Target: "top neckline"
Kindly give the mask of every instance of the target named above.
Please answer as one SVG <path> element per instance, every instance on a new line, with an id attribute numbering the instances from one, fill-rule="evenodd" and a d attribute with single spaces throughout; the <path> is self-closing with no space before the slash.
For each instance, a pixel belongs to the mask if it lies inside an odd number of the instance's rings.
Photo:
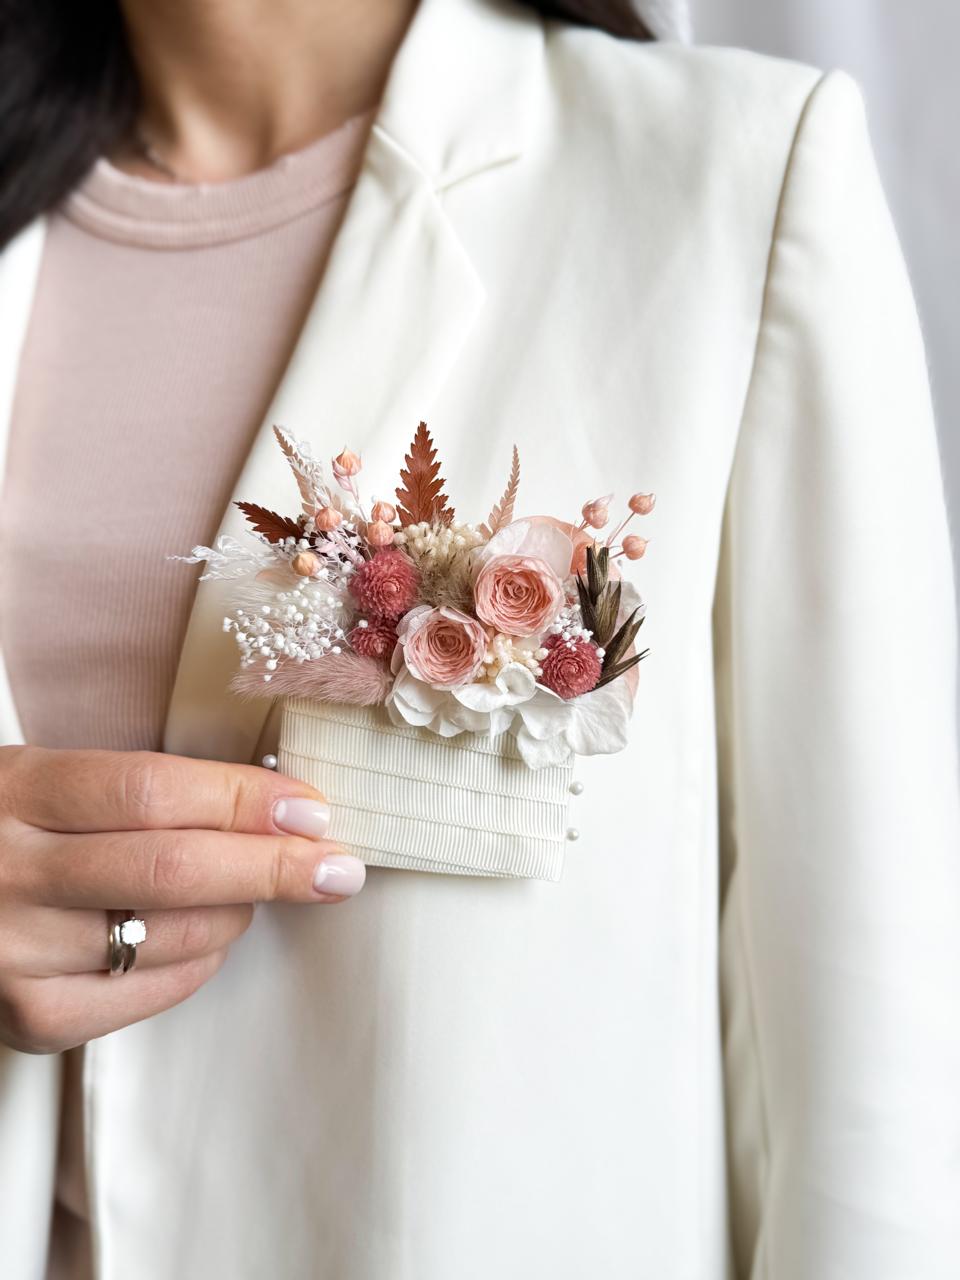
<path id="1" fill-rule="evenodd" d="M 74 223 L 103 238 L 131 245 L 161 248 L 179 248 L 218 244 L 256 235 L 345 194 L 355 183 L 370 127 L 377 115 L 378 105 L 349 117 L 340 125 L 298 149 L 279 156 L 268 165 L 240 177 L 219 182 L 162 182 L 126 173 L 104 156 L 99 156 L 81 180 L 60 203 L 57 210 Z"/>

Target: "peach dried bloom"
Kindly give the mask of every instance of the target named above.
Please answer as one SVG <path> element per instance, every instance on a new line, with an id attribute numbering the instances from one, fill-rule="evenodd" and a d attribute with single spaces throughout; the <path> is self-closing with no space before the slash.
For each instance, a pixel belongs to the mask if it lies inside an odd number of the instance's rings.
<path id="1" fill-rule="evenodd" d="M 374 617 L 396 621 L 416 603 L 420 577 L 415 566 L 403 552 L 390 547 L 376 552 L 372 559 L 361 564 L 349 580 L 349 590 L 362 610 Z"/>
<path id="2" fill-rule="evenodd" d="M 477 616 L 504 634 L 520 638 L 538 634 L 554 619 L 564 602 L 562 583 L 553 570 L 544 560 L 534 556 L 500 555 L 486 561 L 474 584 L 474 600 Z"/>
<path id="3" fill-rule="evenodd" d="M 481 670 L 486 650 L 486 633 L 478 621 L 449 606 L 436 607 L 420 606 L 406 615 L 398 626 L 398 639 L 402 647 L 405 665 L 413 676 L 439 690 L 450 689 L 470 683 Z"/>
<path id="4" fill-rule="evenodd" d="M 322 508 L 318 510 L 314 518 L 316 528 L 324 532 L 330 532 L 337 528 L 342 523 L 343 517 L 339 510 L 331 505 Z"/>
<path id="5" fill-rule="evenodd" d="M 641 558 L 645 552 L 648 540 L 638 535 L 629 535 L 623 539 L 622 547 L 623 552 L 629 560 L 634 560 Z"/>
<path id="6" fill-rule="evenodd" d="M 332 468 L 337 479 L 348 478 L 357 475 L 361 469 L 361 461 L 360 456 L 348 449 L 344 449 L 333 461 Z"/>
<path id="7" fill-rule="evenodd" d="M 638 493 L 631 496 L 628 503 L 629 508 L 632 513 L 640 515 L 648 514 L 653 510 L 655 503 L 655 496 L 653 493 L 645 494 Z"/>

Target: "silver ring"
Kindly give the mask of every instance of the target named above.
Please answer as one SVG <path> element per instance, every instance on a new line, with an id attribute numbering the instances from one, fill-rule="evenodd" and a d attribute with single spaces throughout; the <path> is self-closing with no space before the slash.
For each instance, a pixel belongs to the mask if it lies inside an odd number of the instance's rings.
<path id="1" fill-rule="evenodd" d="M 138 944 L 146 940 L 146 922 L 131 910 L 124 913 L 122 919 L 109 923 L 108 934 L 108 949 L 109 971 L 112 976 L 121 976 L 132 970 L 136 963 Z"/>

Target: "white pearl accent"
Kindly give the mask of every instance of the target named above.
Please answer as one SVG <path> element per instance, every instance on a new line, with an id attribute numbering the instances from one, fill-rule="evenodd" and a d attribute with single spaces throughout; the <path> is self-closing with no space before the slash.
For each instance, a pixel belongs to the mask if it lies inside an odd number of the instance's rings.
<path id="1" fill-rule="evenodd" d="M 276 755 L 272 754 L 267 754 L 262 759 L 262 766 L 267 769 L 276 769 L 278 766 L 278 759 Z"/>
<path id="2" fill-rule="evenodd" d="M 572 841 L 578 840 L 580 834 L 578 829 L 572 827 L 567 829 L 566 835 L 567 840 Z"/>
<path id="3" fill-rule="evenodd" d="M 582 794 L 584 790 L 584 785 L 579 779 L 571 782 L 568 789 L 571 794 L 576 795 Z"/>

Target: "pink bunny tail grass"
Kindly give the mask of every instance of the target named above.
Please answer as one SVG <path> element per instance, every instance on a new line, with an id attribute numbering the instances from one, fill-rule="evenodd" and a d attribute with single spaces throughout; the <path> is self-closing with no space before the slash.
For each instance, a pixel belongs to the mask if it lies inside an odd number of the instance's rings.
<path id="1" fill-rule="evenodd" d="M 394 681 L 388 665 L 381 661 L 353 653 L 340 653 L 301 663 L 281 663 L 269 682 L 264 682 L 262 670 L 245 669 L 237 672 L 231 680 L 231 690 L 245 698 L 302 697 L 324 702 L 336 702 L 365 706 L 383 703 Z"/>

